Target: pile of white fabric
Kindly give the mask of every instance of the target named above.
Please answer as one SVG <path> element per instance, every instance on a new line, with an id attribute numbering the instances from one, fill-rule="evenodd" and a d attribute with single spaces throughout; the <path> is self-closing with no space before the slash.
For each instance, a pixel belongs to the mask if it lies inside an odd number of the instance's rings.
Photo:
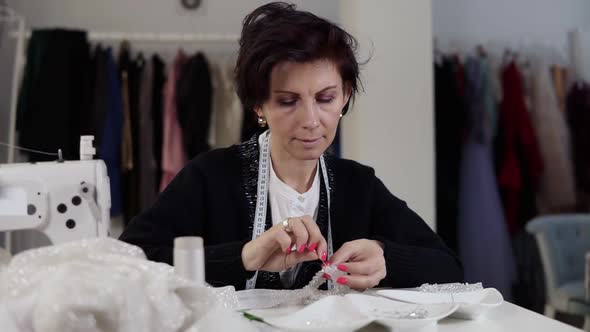
<path id="1" fill-rule="evenodd" d="M 250 331 L 257 329 L 233 310 L 238 305 L 234 287 L 216 288 L 197 285 L 175 274 L 172 266 L 146 260 L 144 253 L 137 247 L 113 239 L 104 238 L 85 240 L 31 250 L 18 254 L 9 261 L 0 261 L 0 325 L 3 332 L 22 331 L 64 331 L 195 331 L 228 330 Z"/>

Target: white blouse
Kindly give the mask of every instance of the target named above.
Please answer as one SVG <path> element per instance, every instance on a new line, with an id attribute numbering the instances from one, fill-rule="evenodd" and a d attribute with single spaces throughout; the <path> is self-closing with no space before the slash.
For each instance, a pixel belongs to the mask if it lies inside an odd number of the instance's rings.
<path id="1" fill-rule="evenodd" d="M 309 215 L 316 221 L 318 210 L 320 191 L 319 164 L 316 168 L 315 176 L 311 188 L 306 192 L 301 194 L 279 179 L 275 172 L 271 161 L 269 187 L 269 196 L 273 225 L 282 222 L 285 218 L 298 217 Z"/>

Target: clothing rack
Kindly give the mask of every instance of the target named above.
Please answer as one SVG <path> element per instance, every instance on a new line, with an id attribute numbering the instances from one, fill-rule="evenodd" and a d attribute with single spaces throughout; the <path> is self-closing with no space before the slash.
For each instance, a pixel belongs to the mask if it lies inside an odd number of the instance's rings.
<path id="1" fill-rule="evenodd" d="M 205 33 L 199 33 L 195 34 L 191 33 L 140 33 L 118 32 L 110 32 L 88 31 L 88 39 L 92 41 L 119 41 L 126 40 L 132 42 L 138 42 L 142 41 L 147 42 L 169 42 L 173 43 L 182 42 L 237 42 L 241 36 L 237 34 Z M 31 31 L 24 31 L 24 38 L 27 39 L 31 37 Z M 17 33 L 12 35 L 17 37 Z"/>
<path id="2" fill-rule="evenodd" d="M 449 53 L 463 55 L 476 53 L 480 47 L 490 54 L 498 56 L 507 55 L 513 56 L 516 55 L 527 57 L 533 54 L 540 57 L 553 64 L 563 67 L 567 67 L 571 70 L 572 82 L 579 84 L 590 81 L 590 63 L 589 59 L 590 49 L 590 27 L 573 28 L 567 32 L 564 45 L 559 45 L 545 41 L 537 41 L 513 43 L 504 43 L 500 41 L 489 41 L 482 44 L 475 44 L 458 39 L 449 39 L 445 41 L 446 47 L 441 47 L 441 40 L 435 36 L 433 39 L 433 57 L 435 61 L 439 60 L 441 54 Z"/>
<path id="3" fill-rule="evenodd" d="M 240 37 L 238 34 L 225 33 L 140 33 L 118 32 L 88 31 L 88 40 L 98 42 L 121 41 L 126 40 L 132 42 L 182 43 L 194 42 L 233 43 L 237 43 Z M 12 86 L 12 93 L 10 113 L 9 145 L 15 145 L 15 136 L 18 84 L 25 61 L 24 44 L 31 36 L 31 30 L 24 30 L 24 18 L 20 17 L 11 9 L 7 9 L 7 12 L 11 13 L 12 17 L 19 17 L 21 23 L 16 31 L 9 33 L 12 37 L 17 39 L 17 45 L 14 72 Z M 14 162 L 14 149 L 9 148 L 8 153 L 8 163 Z"/>

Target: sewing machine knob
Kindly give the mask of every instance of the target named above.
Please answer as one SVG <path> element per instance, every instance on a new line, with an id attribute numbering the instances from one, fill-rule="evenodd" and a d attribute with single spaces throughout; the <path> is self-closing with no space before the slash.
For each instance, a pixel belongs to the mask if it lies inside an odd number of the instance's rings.
<path id="1" fill-rule="evenodd" d="M 72 204 L 76 206 L 80 205 L 81 203 L 81 198 L 78 196 L 74 196 L 72 199 Z"/>
<path id="2" fill-rule="evenodd" d="M 66 212 L 67 210 L 67 206 L 65 204 L 61 203 L 62 204 L 59 204 L 57 208 L 58 212 L 62 213 L 62 214 Z"/>
<path id="3" fill-rule="evenodd" d="M 74 220 L 70 219 L 66 221 L 66 227 L 70 229 L 71 229 L 75 228 L 76 224 L 76 222 Z"/>

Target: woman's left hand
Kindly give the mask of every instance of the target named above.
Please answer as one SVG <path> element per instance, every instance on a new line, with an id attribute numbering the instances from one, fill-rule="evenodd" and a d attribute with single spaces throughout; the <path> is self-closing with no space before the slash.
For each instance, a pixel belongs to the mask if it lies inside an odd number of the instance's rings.
<path id="1" fill-rule="evenodd" d="M 352 288 L 358 290 L 364 290 L 376 286 L 386 275 L 386 266 L 383 249 L 383 244 L 375 240 L 360 239 L 344 243 L 340 249 L 331 257 L 330 264 L 336 265 L 339 270 L 349 273 L 349 275 L 337 278 L 336 283 L 347 285 Z"/>

